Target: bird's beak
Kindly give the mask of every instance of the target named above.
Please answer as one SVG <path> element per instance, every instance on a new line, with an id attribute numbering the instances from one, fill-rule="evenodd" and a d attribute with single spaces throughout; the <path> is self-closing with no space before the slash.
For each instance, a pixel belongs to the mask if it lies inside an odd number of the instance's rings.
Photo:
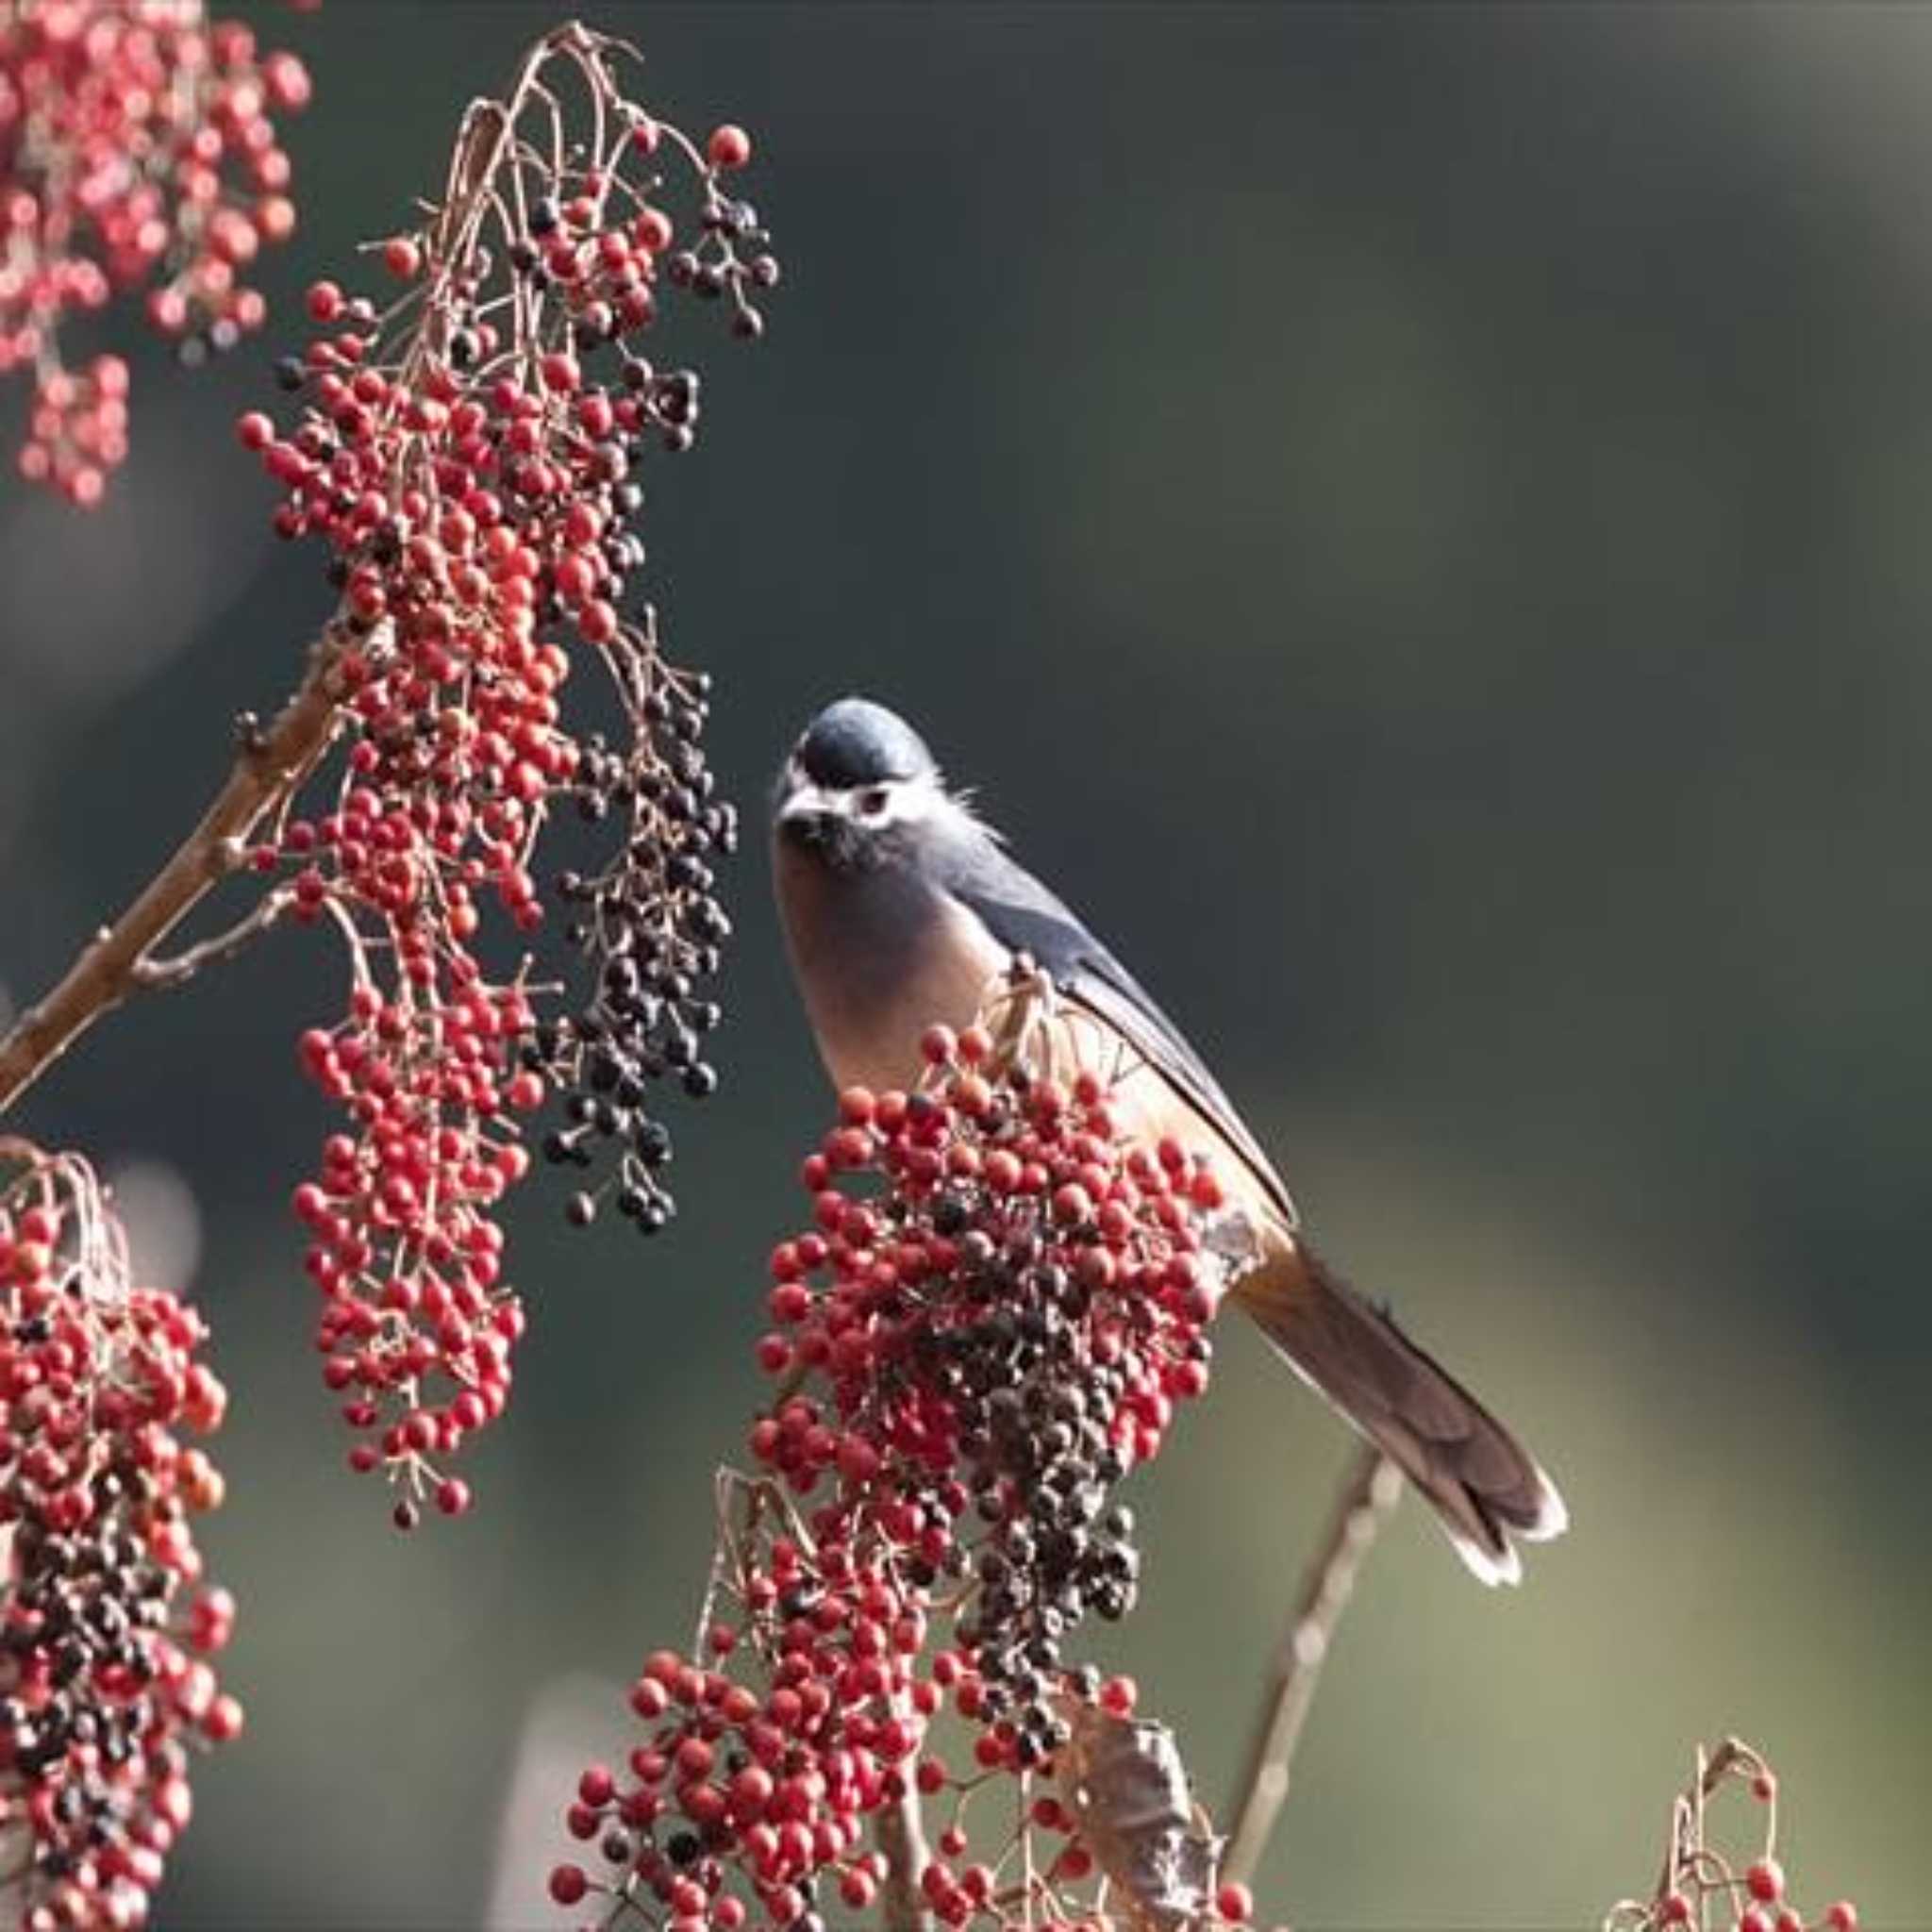
<path id="1" fill-rule="evenodd" d="M 781 837 L 812 850 L 831 845 L 840 828 L 850 817 L 850 796 L 801 780 L 781 800 L 774 822 Z"/>

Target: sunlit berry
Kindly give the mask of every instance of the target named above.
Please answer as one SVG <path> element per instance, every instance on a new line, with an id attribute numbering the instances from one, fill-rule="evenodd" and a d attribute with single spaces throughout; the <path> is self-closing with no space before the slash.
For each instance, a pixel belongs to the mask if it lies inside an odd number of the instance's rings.
<path id="1" fill-rule="evenodd" d="M 712 165 L 723 170 L 734 170 L 743 167 L 751 159 L 752 144 L 750 137 L 742 127 L 726 123 L 713 129 L 707 142 L 707 155 Z"/>

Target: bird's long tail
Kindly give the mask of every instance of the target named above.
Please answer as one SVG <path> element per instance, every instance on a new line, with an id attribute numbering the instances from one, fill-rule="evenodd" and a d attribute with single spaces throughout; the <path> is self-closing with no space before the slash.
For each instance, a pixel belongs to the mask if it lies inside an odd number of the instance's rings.
<path id="1" fill-rule="evenodd" d="M 1241 1281 L 1234 1293 L 1289 1363 L 1359 1431 L 1387 1453 L 1433 1507 L 1457 1551 L 1478 1578 L 1491 1585 L 1519 1582 L 1522 1565 L 1512 1540 L 1541 1541 L 1559 1535 L 1567 1525 L 1567 1510 L 1554 1484 L 1506 1427 L 1395 1324 L 1329 1269 L 1297 1235 L 1271 1244 L 1269 1258 Z"/>

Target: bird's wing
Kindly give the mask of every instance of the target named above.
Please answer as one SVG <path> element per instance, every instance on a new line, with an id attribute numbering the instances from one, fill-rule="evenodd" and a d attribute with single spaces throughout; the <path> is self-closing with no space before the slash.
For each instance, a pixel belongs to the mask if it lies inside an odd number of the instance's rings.
<path id="1" fill-rule="evenodd" d="M 1030 955 L 1064 995 L 1113 1030 L 1179 1094 L 1255 1176 L 1291 1227 L 1299 1220 L 1285 1183 L 1199 1055 L 1132 974 L 1056 895 L 990 841 L 969 871 L 947 881 L 950 891 L 975 914 L 1004 947 Z"/>

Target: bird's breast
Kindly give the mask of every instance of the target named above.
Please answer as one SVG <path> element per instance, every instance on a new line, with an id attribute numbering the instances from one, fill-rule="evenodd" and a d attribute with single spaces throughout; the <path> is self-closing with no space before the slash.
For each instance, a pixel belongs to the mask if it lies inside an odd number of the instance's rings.
<path id="1" fill-rule="evenodd" d="M 883 1089 L 909 1087 L 921 1070 L 921 1035 L 935 1023 L 959 1027 L 969 1024 L 1011 956 L 974 915 L 956 901 L 898 871 L 836 874 L 781 843 L 776 860 L 779 901 L 789 943 L 810 1024 L 834 1083 Z"/>

